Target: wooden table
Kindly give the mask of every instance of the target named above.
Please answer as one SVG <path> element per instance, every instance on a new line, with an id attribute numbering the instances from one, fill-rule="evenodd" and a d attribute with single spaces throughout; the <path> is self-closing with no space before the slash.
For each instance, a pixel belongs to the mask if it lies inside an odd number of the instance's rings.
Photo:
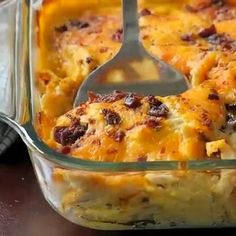
<path id="1" fill-rule="evenodd" d="M 165 235 L 167 231 L 146 231 L 145 233 L 142 231 L 115 231 L 111 232 L 105 231 L 97 231 L 80 227 L 66 220 L 55 212 L 49 205 L 43 197 L 38 186 L 25 145 L 19 138 L 14 145 L 2 156 L 0 158 L 0 236 L 122 236 L 127 235 L 131 236 L 141 234 L 146 236 L 151 235 Z M 182 235 L 184 233 L 189 234 L 194 230 L 178 230 Z M 232 230 L 236 232 L 236 229 L 217 229 L 217 232 Z M 197 229 L 194 232 L 198 234 L 207 230 Z"/>

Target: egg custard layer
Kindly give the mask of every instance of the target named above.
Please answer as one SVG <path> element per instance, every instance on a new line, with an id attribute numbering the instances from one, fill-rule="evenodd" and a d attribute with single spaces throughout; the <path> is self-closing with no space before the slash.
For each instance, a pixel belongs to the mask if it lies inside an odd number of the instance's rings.
<path id="1" fill-rule="evenodd" d="M 112 1 L 112 7 L 108 1 L 88 1 L 81 3 L 72 0 L 68 1 L 59 0 L 56 5 L 54 1 L 46 1 L 38 13 L 38 22 L 39 30 L 38 34 L 39 62 L 37 66 L 37 84 L 40 100 L 40 109 L 38 113 L 37 130 L 42 139 L 51 147 L 63 153 L 84 159 L 116 162 L 170 160 L 223 159 L 235 156 L 236 102 L 236 1 L 226 1 L 201 0 L 193 1 L 139 1 L 139 21 L 141 34 L 140 39 L 147 50 L 181 71 L 188 79 L 192 87 L 184 93 L 177 96 L 159 97 L 154 97 L 155 94 L 145 97 L 135 94 L 127 94 L 117 91 L 104 97 L 91 93 L 88 102 L 72 110 L 72 105 L 75 94 L 81 83 L 92 71 L 112 57 L 120 49 L 122 38 L 121 7 L 119 1 Z M 122 76 L 114 75 L 109 82 L 122 83 Z M 148 73 L 143 67 L 141 73 Z"/>

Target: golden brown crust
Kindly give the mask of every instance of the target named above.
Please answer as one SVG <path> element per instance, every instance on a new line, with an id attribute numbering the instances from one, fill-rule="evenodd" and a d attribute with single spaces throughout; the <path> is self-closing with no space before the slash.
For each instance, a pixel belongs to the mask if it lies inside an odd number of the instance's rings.
<path id="1" fill-rule="evenodd" d="M 42 109 L 37 128 L 40 135 L 47 144 L 61 152 L 85 159 L 104 161 L 150 161 L 162 159 L 167 160 L 181 160 L 213 158 L 225 158 L 226 154 L 221 150 L 234 153 L 234 146 L 235 112 L 232 108 L 236 102 L 236 84 L 235 80 L 236 56 L 236 6 L 234 1 L 212 1 L 208 0 L 167 2 L 163 3 L 141 1 L 140 6 L 140 17 L 141 37 L 146 48 L 154 54 L 174 66 L 187 76 L 193 88 L 179 96 L 149 98 L 138 95 L 114 94 L 110 96 L 101 97 L 90 94 L 90 100 L 85 104 L 63 115 L 67 111 L 71 109 L 74 95 L 82 80 L 97 66 L 103 63 L 114 55 L 121 45 L 122 33 L 119 1 L 115 1 L 111 12 L 111 6 L 104 0 L 104 6 L 98 5 L 92 1 L 90 6 L 83 6 L 79 3 L 68 2 L 63 4 L 63 14 L 58 12 L 62 9 L 51 1 L 44 5 L 43 10 L 39 15 L 39 35 L 40 55 L 41 59 L 38 68 L 38 78 L 37 82 L 41 98 Z M 121 82 L 120 77 L 113 77 L 114 82 Z"/>
<path id="2" fill-rule="evenodd" d="M 61 151 L 63 146 L 70 147 L 70 154 L 79 158 L 103 161 L 152 161 L 160 159 L 167 160 L 174 159 L 183 160 L 204 158 L 208 158 L 206 151 L 206 143 L 219 139 L 224 138 L 224 133 L 220 131 L 221 126 L 226 126 L 226 116 L 227 112 L 224 101 L 209 85 L 203 85 L 181 95 L 162 98 L 153 96 L 143 97 L 132 94 L 126 94 L 114 92 L 113 95 L 102 97 L 93 95 L 89 102 L 70 111 L 58 119 L 52 135 L 57 143 L 57 149 Z M 138 106 L 131 107 L 126 104 L 129 97 L 136 97 Z"/>

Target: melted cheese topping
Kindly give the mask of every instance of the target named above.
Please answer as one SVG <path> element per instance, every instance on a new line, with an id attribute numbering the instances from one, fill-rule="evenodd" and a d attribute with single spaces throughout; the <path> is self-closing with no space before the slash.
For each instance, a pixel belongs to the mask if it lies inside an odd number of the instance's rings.
<path id="1" fill-rule="evenodd" d="M 46 1 L 38 13 L 38 22 L 39 30 L 38 34 L 39 62 L 37 66 L 37 87 L 39 92 L 40 104 L 37 126 L 38 133 L 49 146 L 65 153 L 84 159 L 104 161 L 152 161 L 160 159 L 169 160 L 181 160 L 213 158 L 227 158 L 228 154 L 235 153 L 233 128 L 234 116 L 233 105 L 236 101 L 235 89 L 236 59 L 236 1 L 226 1 L 225 5 L 220 1 L 211 2 L 207 0 L 187 1 L 140 1 L 139 5 L 140 19 L 141 39 L 147 50 L 172 65 L 186 75 L 192 86 L 190 90 L 179 96 L 171 96 L 163 98 L 157 97 L 168 109 L 168 114 L 165 118 L 155 116 L 159 123 L 158 128 L 148 126 L 148 120 L 153 117 L 148 114 L 151 107 L 146 98 L 142 98 L 140 107 L 132 109 L 124 105 L 124 97 L 114 102 L 89 102 L 71 111 L 74 96 L 80 84 L 88 75 L 95 68 L 105 62 L 117 52 L 121 45 L 122 32 L 121 27 L 121 8 L 118 1 L 112 1 L 112 7 L 107 0 L 90 0 L 83 4 L 73 0 L 67 1 L 59 0 L 56 5 L 54 1 Z M 111 110 L 119 114 L 121 120 L 120 124 L 107 124 L 105 115 L 101 112 L 105 109 Z M 81 135 L 74 136 L 73 123 L 76 118 L 87 130 Z M 122 141 L 117 142 L 114 137 L 118 131 L 124 132 Z M 60 137 L 55 140 L 55 130 L 59 127 L 68 127 L 58 132 Z M 114 82 L 122 82 L 121 77 L 114 77 Z M 231 104 L 231 108 L 227 109 L 227 104 Z M 76 111 L 83 109 L 83 114 Z"/>

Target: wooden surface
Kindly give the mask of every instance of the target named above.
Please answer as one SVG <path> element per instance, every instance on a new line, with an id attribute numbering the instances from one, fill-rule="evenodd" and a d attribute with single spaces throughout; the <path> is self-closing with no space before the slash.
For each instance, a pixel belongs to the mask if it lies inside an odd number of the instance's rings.
<path id="1" fill-rule="evenodd" d="M 122 231 L 118 232 L 100 231 L 93 230 L 80 227 L 66 220 L 59 215 L 51 208 L 42 195 L 35 177 L 26 148 L 22 141 L 19 138 L 14 145 L 2 156 L 0 158 L 0 236 L 122 236 L 127 235 L 131 236 L 140 234 L 145 236 L 152 235 L 166 235 L 167 231 Z M 173 233 L 185 233 L 187 234 L 194 232 L 200 234 L 204 231 L 211 231 L 216 232 L 216 230 L 203 230 L 179 230 Z M 217 229 L 217 232 L 222 232 L 227 233 L 228 229 Z M 172 234 L 175 230 L 171 230 Z"/>

